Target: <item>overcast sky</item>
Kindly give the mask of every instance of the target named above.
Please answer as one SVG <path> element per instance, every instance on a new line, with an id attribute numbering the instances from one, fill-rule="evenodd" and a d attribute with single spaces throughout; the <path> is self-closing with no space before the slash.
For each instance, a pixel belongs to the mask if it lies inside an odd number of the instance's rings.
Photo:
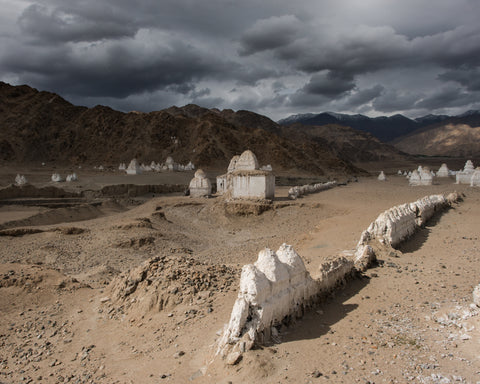
<path id="1" fill-rule="evenodd" d="M 297 113 L 330 111 L 378 116 L 399 113 L 412 117 L 433 113 L 458 114 L 470 109 L 480 109 L 480 0 L 474 0 L 134 0 L 0 0 L 0 79 L 13 85 L 27 84 L 41 90 L 56 92 L 74 104 L 90 106 L 100 104 L 124 111 L 136 110 L 145 112 L 193 103 L 210 108 L 246 109 L 266 115 L 275 120 Z"/>

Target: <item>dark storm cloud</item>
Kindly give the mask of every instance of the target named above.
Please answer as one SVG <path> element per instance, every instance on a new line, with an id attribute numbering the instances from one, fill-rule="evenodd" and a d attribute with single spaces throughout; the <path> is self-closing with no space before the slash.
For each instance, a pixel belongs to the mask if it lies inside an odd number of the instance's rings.
<path id="1" fill-rule="evenodd" d="M 300 22 L 294 15 L 286 15 L 279 17 L 273 17 L 263 20 L 259 20 L 250 28 L 243 35 L 240 40 L 241 47 L 240 52 L 241 54 L 248 55 L 263 51 L 282 47 L 294 41 L 297 34 L 300 28 Z"/>
<path id="2" fill-rule="evenodd" d="M 170 41 L 166 44 L 155 44 L 151 47 L 139 47 L 135 45 L 121 44 L 116 43 L 96 46 L 89 46 L 76 51 L 68 47 L 50 49 L 40 48 L 35 61 L 25 61 L 24 57 L 29 53 L 18 50 L 7 58 L 3 64 L 6 68 L 22 73 L 23 79 L 48 87 L 52 87 L 68 94 L 76 94 L 84 96 L 90 96 L 125 97 L 131 94 L 168 87 L 176 86 L 179 92 L 184 93 L 185 87 L 190 88 L 192 82 L 212 72 L 221 73 L 225 71 L 224 63 L 204 55 L 180 41 Z"/>
<path id="3" fill-rule="evenodd" d="M 346 75 L 342 73 L 338 73 L 333 71 L 323 71 L 312 76 L 309 82 L 305 85 L 301 91 L 308 94 L 319 95 L 331 97 L 337 97 L 353 89 L 355 86 L 352 76 Z"/>
<path id="4" fill-rule="evenodd" d="M 387 90 L 383 91 L 381 95 L 373 100 L 372 104 L 375 109 L 382 112 L 387 113 L 392 113 L 399 110 L 408 110 L 413 108 L 415 104 L 421 97 L 421 95 L 417 93 L 400 90 Z"/>
<path id="5" fill-rule="evenodd" d="M 438 78 L 443 81 L 449 82 L 450 81 L 456 82 L 460 84 L 470 91 L 480 91 L 480 68 L 476 67 L 471 67 L 463 66 L 458 68 L 447 71 L 443 73 L 439 74 Z"/>
<path id="6" fill-rule="evenodd" d="M 354 108 L 359 107 L 374 100 L 378 97 L 384 92 L 385 88 L 381 85 L 378 84 L 370 88 L 361 90 L 360 90 L 349 97 L 345 104 L 350 109 Z"/>
<path id="7" fill-rule="evenodd" d="M 207 105 L 236 109 L 250 107 L 255 111 L 279 118 L 288 113 L 313 112 L 338 108 L 338 112 L 407 113 L 429 108 L 459 111 L 475 105 L 480 89 L 480 26 L 477 19 L 480 12 L 480 2 L 468 0 L 438 0 L 434 3 L 415 0 L 398 2 L 379 0 L 360 1 L 356 0 L 300 0 L 296 2 L 277 0 L 252 1 L 210 0 L 195 2 L 188 0 L 101 0 L 44 0 L 0 1 L 0 79 L 17 84 L 26 83 L 41 89 L 57 92 L 71 100 L 109 104 L 126 110 L 168 107 L 167 103 L 203 102 Z"/>
<path id="8" fill-rule="evenodd" d="M 100 13 L 95 15 L 95 17 L 88 17 L 88 15 L 73 14 L 59 8 L 51 9 L 38 4 L 33 4 L 26 8 L 20 16 L 18 22 L 22 31 L 36 41 L 41 41 L 49 43 L 47 44 L 66 42 L 95 41 L 102 39 L 128 37 L 134 36 L 138 28 L 134 26 L 126 16 L 113 18 L 114 14 L 113 10 L 105 14 Z"/>
<path id="9" fill-rule="evenodd" d="M 478 98 L 479 94 L 474 94 L 467 92 L 465 92 L 462 88 L 453 86 L 445 86 L 433 94 L 430 95 L 421 99 L 416 103 L 415 107 L 420 108 L 431 110 L 435 110 L 440 109 L 451 107 L 458 107 L 463 105 L 467 105 L 471 103 L 478 103 Z"/>

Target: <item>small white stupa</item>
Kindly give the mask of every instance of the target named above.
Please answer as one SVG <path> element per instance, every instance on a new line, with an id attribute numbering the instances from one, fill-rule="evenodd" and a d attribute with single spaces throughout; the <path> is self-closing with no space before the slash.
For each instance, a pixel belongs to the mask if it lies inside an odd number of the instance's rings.
<path id="1" fill-rule="evenodd" d="M 475 168 L 472 161 L 468 160 L 465 165 L 463 171 L 460 171 L 456 173 L 456 183 L 459 184 L 470 184 L 471 182 L 471 178 L 475 170 Z"/>
<path id="2" fill-rule="evenodd" d="M 429 167 L 425 167 L 419 166 L 416 170 L 412 171 L 409 178 L 409 185 L 414 186 L 423 186 L 432 185 L 433 183 L 433 176 L 431 171 Z"/>
<path id="3" fill-rule="evenodd" d="M 67 175 L 66 180 L 67 182 L 71 182 L 79 180 L 78 179 L 78 178 L 76 174 L 77 173 L 74 173 Z"/>
<path id="4" fill-rule="evenodd" d="M 165 167 L 166 165 L 167 170 L 172 171 L 177 170 L 178 167 L 171 156 L 168 156 L 165 162 Z"/>
<path id="5" fill-rule="evenodd" d="M 124 163 L 120 163 L 118 169 L 121 171 L 125 171 L 126 169 L 126 164 Z"/>
<path id="6" fill-rule="evenodd" d="M 56 173 L 54 173 L 53 175 L 52 173 L 51 180 L 54 182 L 62 182 L 63 180 L 60 174 Z"/>
<path id="7" fill-rule="evenodd" d="M 436 176 L 439 177 L 448 177 L 449 175 L 449 170 L 447 166 L 447 164 L 443 163 L 437 172 Z"/>
<path id="8" fill-rule="evenodd" d="M 195 173 L 194 178 L 190 181 L 189 188 L 191 197 L 205 197 L 211 195 L 212 186 L 210 180 L 206 176 L 205 172 L 199 168 Z"/>
<path id="9" fill-rule="evenodd" d="M 380 181 L 386 181 L 386 177 L 384 173 L 384 171 L 381 171 L 377 179 Z"/>
<path id="10" fill-rule="evenodd" d="M 420 172 L 421 185 L 432 185 L 433 181 L 433 177 L 432 172 L 428 169 L 430 168 L 424 167 L 426 168 L 423 168 L 422 172 Z"/>
<path id="11" fill-rule="evenodd" d="M 409 178 L 409 184 L 413 186 L 421 185 L 421 181 L 419 172 L 416 170 L 415 170 L 411 172 Z"/>
<path id="12" fill-rule="evenodd" d="M 138 175 L 142 173 L 142 171 L 136 159 L 132 159 L 127 169 L 126 168 L 126 173 L 129 175 Z"/>
<path id="13" fill-rule="evenodd" d="M 24 175 L 17 174 L 15 180 L 15 185 L 20 186 L 27 184 L 28 181 Z"/>
<path id="14" fill-rule="evenodd" d="M 480 186 L 480 167 L 477 167 L 473 173 L 471 177 L 470 186 Z"/>

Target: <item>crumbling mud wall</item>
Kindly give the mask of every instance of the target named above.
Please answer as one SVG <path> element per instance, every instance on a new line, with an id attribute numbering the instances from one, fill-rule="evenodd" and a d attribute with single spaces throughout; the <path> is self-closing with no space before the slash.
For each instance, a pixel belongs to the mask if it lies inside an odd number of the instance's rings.
<path id="1" fill-rule="evenodd" d="M 240 281 L 240 289 L 229 320 L 218 343 L 217 353 L 226 358 L 227 363 L 234 364 L 238 361 L 242 353 L 250 349 L 256 344 L 262 344 L 276 337 L 278 332 L 277 327 L 297 317 L 302 316 L 306 308 L 325 297 L 357 272 L 366 270 L 376 260 L 375 245 L 394 247 L 411 235 L 438 211 L 459 200 L 459 196 L 454 193 L 447 196 L 441 195 L 427 196 L 412 203 L 399 205 L 384 212 L 363 232 L 355 250 L 348 254 L 335 257 L 321 264 L 318 271 L 318 277 L 314 279 L 306 269 L 301 257 L 296 253 L 292 246 L 284 244 L 275 252 L 267 248 L 259 252 L 257 262 L 243 266 Z"/>
<path id="2" fill-rule="evenodd" d="M 163 194 L 170 193 L 183 192 L 187 189 L 187 185 L 174 184 L 170 185 L 147 185 L 125 184 L 117 184 L 113 185 L 104 186 L 100 191 L 95 191 L 94 194 L 103 197 L 122 196 L 126 196 L 133 197 L 140 196 L 148 194 Z"/>
<path id="3" fill-rule="evenodd" d="M 309 184 L 301 186 L 295 186 L 289 189 L 288 194 L 289 199 L 294 200 L 304 195 L 318 192 L 322 191 L 327 190 L 336 186 L 336 182 L 335 181 L 331 182 L 313 184 Z"/>
<path id="4" fill-rule="evenodd" d="M 25 198 L 57 198 L 76 197 L 80 197 L 83 195 L 81 193 L 73 192 L 69 192 L 62 189 L 53 186 L 49 186 L 38 188 L 30 184 L 20 185 L 22 186 L 14 185 L 10 185 L 6 187 L 0 189 L 0 200 L 6 199 Z"/>
<path id="5" fill-rule="evenodd" d="M 374 239 L 381 243 L 395 247 L 414 233 L 417 229 L 425 224 L 436 212 L 441 210 L 458 200 L 458 194 L 453 193 L 445 197 L 444 195 L 432 195 L 424 197 L 412 203 L 399 205 L 389 209 L 379 215 L 362 234 L 358 245 L 363 245 Z"/>

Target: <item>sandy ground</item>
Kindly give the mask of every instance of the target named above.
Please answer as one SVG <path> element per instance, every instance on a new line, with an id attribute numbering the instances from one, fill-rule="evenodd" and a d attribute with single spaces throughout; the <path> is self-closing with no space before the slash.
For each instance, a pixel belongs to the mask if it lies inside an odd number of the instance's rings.
<path id="1" fill-rule="evenodd" d="M 428 187 L 410 187 L 403 177 L 390 176 L 387 182 L 364 179 L 292 201 L 287 200 L 287 187 L 278 188 L 274 208 L 257 216 L 238 216 L 229 214 L 220 198 L 198 199 L 173 195 L 138 200 L 131 205 L 110 201 L 94 207 L 86 205 L 57 209 L 11 206 L 0 208 L 0 290 L 0 383 L 26 382 L 51 383 L 187 383 L 356 383 L 429 383 L 480 382 L 480 315 L 471 305 L 473 287 L 480 282 L 480 189 L 454 184 L 452 178 Z M 280 334 L 280 342 L 246 353 L 239 364 L 230 367 L 213 355 L 219 332 L 227 321 L 236 296 L 241 266 L 254 261 L 262 247 L 278 248 L 283 242 L 294 245 L 313 277 L 324 258 L 355 247 L 362 231 L 383 211 L 397 204 L 409 202 L 430 194 L 455 191 L 465 194 L 463 202 L 438 216 L 395 252 L 380 256 L 379 265 L 369 270 Z M 110 283 L 114 278 L 156 256 L 153 268 L 155 278 L 127 299 L 117 297 Z"/>

